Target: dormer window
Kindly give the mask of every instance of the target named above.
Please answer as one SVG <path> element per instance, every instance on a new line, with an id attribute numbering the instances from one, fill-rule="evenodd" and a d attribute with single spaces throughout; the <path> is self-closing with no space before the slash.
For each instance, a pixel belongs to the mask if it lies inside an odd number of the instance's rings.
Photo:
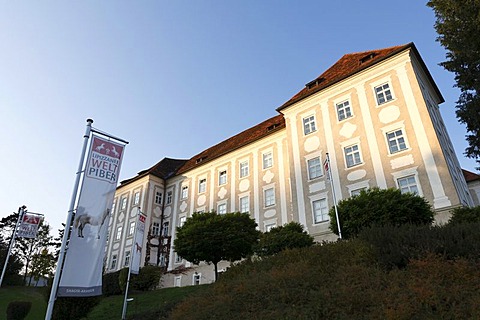
<path id="1" fill-rule="evenodd" d="M 370 60 L 376 56 L 377 56 L 377 53 L 371 53 L 359 59 L 360 63 L 362 64 Z"/>
<path id="2" fill-rule="evenodd" d="M 305 85 L 307 89 L 311 89 L 317 86 L 317 85 L 325 80 L 324 78 L 318 78 L 310 82 Z"/>
<path id="3" fill-rule="evenodd" d="M 196 164 L 203 162 L 207 157 L 208 156 L 204 156 L 202 157 L 201 157 L 196 160 Z"/>

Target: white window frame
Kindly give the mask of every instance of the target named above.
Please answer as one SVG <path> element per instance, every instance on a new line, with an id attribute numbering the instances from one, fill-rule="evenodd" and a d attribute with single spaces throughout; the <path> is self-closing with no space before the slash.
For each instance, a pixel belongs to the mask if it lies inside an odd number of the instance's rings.
<path id="1" fill-rule="evenodd" d="M 316 118 L 314 114 L 311 114 L 302 118 L 302 123 L 304 136 L 305 136 L 317 131 L 316 126 Z"/>
<path id="2" fill-rule="evenodd" d="M 354 116 L 352 107 L 349 98 L 345 100 L 337 103 L 335 105 L 337 116 L 338 122 L 340 122 L 350 118 Z"/>
<path id="3" fill-rule="evenodd" d="M 165 221 L 163 223 L 162 230 L 162 234 L 165 238 L 166 237 L 169 235 L 169 221 Z"/>
<path id="4" fill-rule="evenodd" d="M 179 264 L 182 263 L 183 259 L 181 256 L 180 257 L 176 251 L 174 257 L 174 262 L 175 264 Z"/>
<path id="5" fill-rule="evenodd" d="M 356 190 L 365 190 L 370 188 L 369 183 L 370 179 L 366 180 L 351 184 L 346 186 L 349 191 L 350 196 L 353 196 Z"/>
<path id="6" fill-rule="evenodd" d="M 181 287 L 181 282 L 182 276 L 175 276 L 174 279 L 174 287 Z"/>
<path id="7" fill-rule="evenodd" d="M 391 84 L 391 81 L 383 81 L 382 83 L 374 85 L 373 87 L 375 99 L 378 107 L 394 100 L 395 98 L 393 91 L 393 88 Z M 377 92 L 377 88 L 382 89 L 378 91 Z M 381 99 L 385 99 L 382 103 Z M 389 88 L 385 88 L 386 85 Z M 390 96 L 390 98 L 387 97 Z"/>
<path id="8" fill-rule="evenodd" d="M 269 168 L 273 167 L 273 151 L 268 151 L 262 154 L 262 167 L 264 170 Z"/>
<path id="9" fill-rule="evenodd" d="M 225 201 L 223 202 L 218 203 L 217 208 L 217 213 L 220 214 L 226 214 L 227 212 L 227 204 Z"/>
<path id="10" fill-rule="evenodd" d="M 223 185 L 227 184 L 227 170 L 223 170 L 219 172 L 218 179 L 218 185 Z"/>
<path id="11" fill-rule="evenodd" d="M 414 174 L 410 175 L 402 177 L 396 179 L 397 186 L 399 190 L 403 193 L 412 193 L 418 195 L 419 191 L 419 184 Z M 414 183 L 415 184 L 409 184 L 411 183 L 407 181 L 408 185 L 407 184 L 408 191 L 404 192 L 402 189 L 401 182 L 399 181 L 407 179 L 408 180 L 413 179 Z M 413 191 L 413 192 L 410 190 L 412 186 L 415 186 L 416 191 Z"/>
<path id="12" fill-rule="evenodd" d="M 271 186 L 272 187 L 264 187 L 263 193 L 264 191 L 264 206 L 265 208 L 272 207 L 276 205 L 276 198 L 275 191 L 275 187 Z"/>
<path id="13" fill-rule="evenodd" d="M 343 147 L 344 155 L 344 159 L 346 167 L 346 168 L 350 168 L 363 164 L 362 156 L 361 152 L 360 143 L 356 143 Z M 353 163 L 349 164 L 349 159 L 352 159 Z M 358 160 L 356 159 L 355 154 L 358 154 Z M 353 150 L 354 147 L 358 148 L 356 149 L 358 150 Z M 351 151 L 347 151 L 347 149 L 351 149 Z"/>
<path id="14" fill-rule="evenodd" d="M 240 211 L 241 213 L 245 213 L 250 212 L 250 202 L 249 195 L 244 195 L 246 196 L 240 196 L 239 199 L 239 205 Z M 246 206 L 243 202 L 242 204 L 242 199 L 246 199 Z M 245 206 L 246 208 L 248 210 L 245 210 Z"/>
<path id="15" fill-rule="evenodd" d="M 116 205 L 116 199 L 115 199 L 112 204 L 111 211 L 112 215 L 113 214 L 115 213 Z"/>
<path id="16" fill-rule="evenodd" d="M 156 191 L 155 196 L 155 203 L 161 205 L 163 200 L 163 193 L 159 191 Z"/>
<path id="17" fill-rule="evenodd" d="M 267 232 L 272 231 L 270 230 L 277 227 L 276 223 L 265 223 L 264 226 L 264 232 Z"/>
<path id="18" fill-rule="evenodd" d="M 112 270 L 116 268 L 118 258 L 117 254 L 113 254 L 115 255 L 112 255 L 112 257 L 110 265 L 110 270 Z"/>
<path id="19" fill-rule="evenodd" d="M 130 262 L 130 252 L 129 250 L 125 252 L 124 265 L 124 267 L 128 267 Z"/>
<path id="20" fill-rule="evenodd" d="M 387 142 L 387 147 L 390 155 L 391 154 L 396 154 L 404 151 L 409 149 L 407 142 L 405 131 L 404 129 L 400 128 L 393 130 L 385 133 L 385 137 Z M 398 150 L 394 151 L 393 152 L 391 142 L 395 142 L 395 146 Z M 403 144 L 404 146 L 402 149 L 399 140 L 403 140 Z M 391 139 L 389 137 L 390 134 L 394 134 L 395 136 Z M 399 132 L 400 130 L 401 135 L 399 136 L 395 135 Z"/>
<path id="21" fill-rule="evenodd" d="M 127 206 L 127 197 L 122 197 L 121 202 L 121 210 L 125 210 Z"/>
<path id="22" fill-rule="evenodd" d="M 138 205 L 140 202 L 140 191 L 138 191 L 134 193 L 134 199 L 133 203 L 134 205 Z"/>
<path id="23" fill-rule="evenodd" d="M 166 204 L 168 205 L 172 203 L 173 193 L 171 190 L 169 191 L 167 191 L 167 193 Z"/>
<path id="24" fill-rule="evenodd" d="M 131 221 L 133 222 L 130 222 L 129 226 L 129 230 L 128 235 L 131 236 L 134 234 L 135 230 L 135 223 L 136 225 L 135 221 Z"/>
<path id="25" fill-rule="evenodd" d="M 161 231 L 160 230 L 160 223 L 155 221 L 152 224 L 152 235 L 155 236 L 159 236 Z"/>
<path id="26" fill-rule="evenodd" d="M 115 240 L 117 241 L 121 239 L 122 235 L 122 230 L 123 232 L 122 228 L 123 230 L 122 226 L 118 226 L 120 227 L 117 227 Z"/>
<path id="27" fill-rule="evenodd" d="M 397 188 L 400 189 L 398 181 L 399 179 L 411 176 L 414 176 L 417 185 L 418 193 L 419 196 L 423 196 L 423 193 L 417 169 L 419 169 L 417 165 L 416 167 L 414 167 L 395 172 L 392 173 L 395 183 Z"/>
<path id="28" fill-rule="evenodd" d="M 192 276 L 192 285 L 200 285 L 201 283 L 201 273 L 199 273 L 195 272 Z M 195 281 L 198 280 L 198 283 Z"/>
<path id="29" fill-rule="evenodd" d="M 182 227 L 186 221 L 187 217 L 185 216 L 183 216 L 179 218 L 179 225 L 177 226 Z"/>
<path id="30" fill-rule="evenodd" d="M 249 160 L 245 160 L 240 162 L 239 163 L 239 176 L 240 178 L 244 178 L 249 176 Z"/>
<path id="31" fill-rule="evenodd" d="M 188 197 L 188 191 L 189 187 L 187 186 L 182 186 L 181 191 L 181 199 L 187 199 Z"/>
<path id="32" fill-rule="evenodd" d="M 198 191 L 199 195 L 201 193 L 205 193 L 206 191 L 207 184 L 207 180 L 206 178 L 202 178 L 200 179 L 199 180 L 198 187 Z"/>
<path id="33" fill-rule="evenodd" d="M 314 156 L 306 159 L 307 169 L 308 180 L 313 180 L 323 176 L 323 165 L 321 157 L 318 155 L 319 156 Z M 312 166 L 312 162 L 315 160 L 318 160 L 318 165 Z M 312 174 L 313 172 L 318 173 L 316 176 Z M 315 169 L 315 171 L 311 170 Z"/>
<path id="34" fill-rule="evenodd" d="M 312 215 L 313 223 L 314 225 L 319 224 L 325 223 L 330 221 L 329 214 L 329 210 L 328 201 L 327 197 L 319 197 L 311 200 Z M 317 213 L 315 208 L 315 204 L 318 203 L 322 204 L 322 201 L 325 205 L 319 208 L 321 210 L 325 209 L 327 211 L 323 212 L 320 212 L 320 213 L 319 217 L 322 218 L 326 217 L 326 219 L 321 220 L 317 221 Z"/>

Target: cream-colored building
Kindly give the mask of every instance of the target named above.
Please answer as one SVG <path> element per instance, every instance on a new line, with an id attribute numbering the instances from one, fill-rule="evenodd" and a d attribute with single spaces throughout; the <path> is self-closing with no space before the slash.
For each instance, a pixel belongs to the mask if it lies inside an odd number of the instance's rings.
<path id="1" fill-rule="evenodd" d="M 345 55 L 315 80 L 311 81 L 297 94 L 277 109 L 279 114 L 220 143 L 187 160 L 164 159 L 152 167 L 121 183 L 116 192 L 106 257 L 106 271 L 115 271 L 128 264 L 133 238 L 134 224 L 138 206 L 148 217 L 142 263 L 165 266 L 169 272 L 162 280 L 162 286 L 179 286 L 213 282 L 213 266 L 194 266 L 177 256 L 172 245 L 176 229 L 194 212 L 215 210 L 219 213 L 234 212 L 249 212 L 262 232 L 294 220 L 300 222 L 316 240 L 333 240 L 337 238 L 329 230 L 328 211 L 334 204 L 333 189 L 337 201 L 347 198 L 363 189 L 377 186 L 381 188 L 399 188 L 404 192 L 414 192 L 426 198 L 437 212 L 436 221 L 440 223 L 447 222 L 450 209 L 461 205 L 472 206 L 473 202 L 438 108 L 443 98 L 414 45 L 410 43 L 406 45 Z M 326 178 L 323 165 L 328 153 L 331 165 L 334 189 Z M 229 264 L 223 263 L 218 268 L 224 268 Z"/>

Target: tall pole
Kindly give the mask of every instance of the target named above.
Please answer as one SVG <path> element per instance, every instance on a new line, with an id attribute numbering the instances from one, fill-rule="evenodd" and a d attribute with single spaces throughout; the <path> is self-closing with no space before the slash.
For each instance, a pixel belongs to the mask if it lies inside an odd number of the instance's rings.
<path id="1" fill-rule="evenodd" d="M 7 253 L 2 273 L 0 279 L 0 287 L 1 287 L 6 270 L 9 258 L 15 242 L 17 233 L 17 230 L 22 220 L 26 208 L 25 204 L 19 208 L 19 215 L 15 226 Z"/>
<path id="2" fill-rule="evenodd" d="M 332 190 L 334 205 L 335 212 L 336 216 L 337 225 L 339 237 L 339 239 L 342 239 L 341 229 L 340 224 L 338 211 L 337 207 L 337 203 L 335 189 L 333 181 L 332 170 L 330 163 L 329 155 L 330 154 L 326 153 L 326 158 L 327 158 L 329 178 Z"/>
<path id="3" fill-rule="evenodd" d="M 65 226 L 65 228 L 56 269 L 46 313 L 45 320 L 50 320 L 52 316 L 54 304 L 56 297 L 58 286 L 60 280 L 63 263 L 65 257 L 66 245 L 68 240 L 73 214 L 74 209 L 77 198 L 78 190 L 83 169 L 84 161 L 89 138 L 93 121 L 92 119 L 87 119 L 86 130 L 84 136 L 84 140 L 79 164 L 77 172 L 69 209 Z"/>
<path id="4" fill-rule="evenodd" d="M 126 285 L 124 299 L 122 311 L 122 320 L 126 320 L 126 315 L 127 309 L 129 284 L 130 281 L 131 271 L 132 264 L 135 257 L 135 251 L 133 246 L 132 246 L 129 264 L 128 268 L 128 272 Z M 135 231 L 133 236 L 133 240 L 135 243 L 136 239 L 137 233 L 137 228 L 139 220 L 139 217 L 141 213 L 140 207 L 138 207 L 138 210 L 135 225 Z"/>

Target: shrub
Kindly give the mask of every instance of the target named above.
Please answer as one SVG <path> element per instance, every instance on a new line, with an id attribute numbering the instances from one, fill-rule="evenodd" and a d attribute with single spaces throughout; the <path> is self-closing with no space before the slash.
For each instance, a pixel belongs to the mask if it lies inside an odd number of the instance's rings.
<path id="1" fill-rule="evenodd" d="M 102 296 L 97 296 L 93 297 L 59 297 L 56 299 L 52 316 L 52 319 L 57 320 L 62 320 L 66 319 L 73 320 L 78 320 L 86 317 L 89 312 L 100 302 Z"/>
<path id="2" fill-rule="evenodd" d="M 161 267 L 147 265 L 141 268 L 138 275 L 133 278 L 132 284 L 132 288 L 137 290 L 144 291 L 152 290 L 158 286 L 161 278 L 162 271 Z"/>
<path id="3" fill-rule="evenodd" d="M 258 243 L 255 247 L 256 254 L 260 256 L 266 256 L 275 254 L 286 249 L 308 247 L 314 244 L 313 237 L 303 230 L 303 226 L 297 222 L 290 222 L 290 223 L 277 227 L 273 228 L 268 232 L 263 233 L 260 235 L 260 239 Z"/>
<path id="4" fill-rule="evenodd" d="M 6 313 L 7 315 L 7 320 L 23 320 L 28 314 L 31 308 L 32 304 L 31 302 L 23 301 L 13 301 L 8 304 Z"/>
<path id="5" fill-rule="evenodd" d="M 433 221 L 434 213 L 428 203 L 424 198 L 412 193 L 401 193 L 401 191 L 393 188 L 389 189 L 372 188 L 357 195 L 340 201 L 337 207 L 341 226 L 342 236 L 346 239 L 354 237 L 363 229 L 375 225 L 381 225 L 388 224 L 397 226 L 405 224 L 424 225 L 430 225 Z M 332 207 L 329 212 L 331 222 L 330 227 L 331 231 L 338 235 L 337 223 L 335 209 Z"/>
<path id="6" fill-rule="evenodd" d="M 118 295 L 122 294 L 122 290 L 120 287 L 119 281 L 119 277 L 120 271 L 116 271 L 118 272 L 107 273 L 103 275 L 102 282 L 102 291 L 104 296 L 117 295 Z"/>
<path id="7" fill-rule="evenodd" d="M 480 222 L 480 206 L 479 206 L 471 208 L 472 207 L 458 207 L 453 210 L 452 216 L 449 221 L 449 224 L 470 223 L 476 222 Z"/>

